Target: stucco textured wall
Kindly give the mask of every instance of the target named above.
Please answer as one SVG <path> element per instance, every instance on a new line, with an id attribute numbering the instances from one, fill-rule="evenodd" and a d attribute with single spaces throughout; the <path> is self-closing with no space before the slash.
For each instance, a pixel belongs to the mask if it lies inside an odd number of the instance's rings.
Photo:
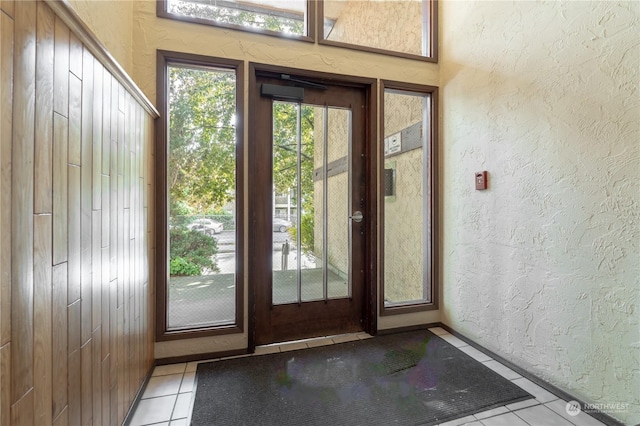
<path id="1" fill-rule="evenodd" d="M 132 75 L 133 70 L 132 66 L 133 14 L 133 1 L 127 0 L 98 1 L 92 0 L 69 0 L 69 3 L 114 58 L 128 74 Z"/>
<path id="2" fill-rule="evenodd" d="M 640 62 L 639 31 L 640 2 L 518 2 L 460 1 L 440 3 L 442 136 L 441 165 L 443 322 L 529 371 L 589 403 L 629 403 L 628 409 L 609 413 L 628 424 L 640 423 L 640 264 L 639 245 L 640 155 L 639 150 L 640 98 L 638 92 Z M 489 190 L 474 191 L 473 173 L 480 170 L 489 170 Z"/>
<path id="3" fill-rule="evenodd" d="M 344 42 L 356 45 L 391 50 L 418 55 L 422 55 L 422 2 L 418 0 L 402 1 L 358 0 L 345 2 L 339 1 L 330 3 L 342 3 L 341 12 L 331 32 L 325 37 L 329 40 Z M 329 9 L 334 5 L 328 4 Z"/>
<path id="4" fill-rule="evenodd" d="M 399 303 L 422 300 L 424 296 L 424 249 L 423 238 L 424 199 L 425 195 L 423 185 L 424 174 L 423 159 L 424 153 L 422 147 L 386 158 L 385 167 L 395 166 L 395 193 L 393 197 L 384 197 L 384 298 L 386 302 Z M 387 92 L 384 96 L 384 138 L 388 137 L 422 121 L 423 115 L 423 97 Z"/>
<path id="5" fill-rule="evenodd" d="M 327 260 L 329 269 L 336 273 L 346 280 L 348 276 L 350 258 L 349 253 L 349 224 L 346 219 L 349 213 L 348 172 L 344 172 L 327 177 L 327 189 Z M 351 124 L 351 115 L 350 111 L 337 108 L 327 108 L 328 119 L 327 128 L 327 164 L 349 156 L 349 132 Z M 323 222 L 324 182 L 320 179 L 314 182 L 314 233 L 315 255 L 322 258 L 324 243 L 323 239 L 324 235 Z M 322 170 L 325 155 L 323 142 L 324 138 L 324 107 L 314 107 L 314 170 Z"/>

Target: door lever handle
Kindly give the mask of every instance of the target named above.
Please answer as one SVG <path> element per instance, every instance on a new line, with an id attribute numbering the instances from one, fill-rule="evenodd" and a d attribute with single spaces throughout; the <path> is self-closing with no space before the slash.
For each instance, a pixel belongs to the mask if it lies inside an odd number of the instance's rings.
<path id="1" fill-rule="evenodd" d="M 363 222 L 362 221 L 364 217 L 362 212 L 361 211 L 357 211 L 352 214 L 354 215 L 350 215 L 349 218 L 350 219 L 357 223 Z"/>

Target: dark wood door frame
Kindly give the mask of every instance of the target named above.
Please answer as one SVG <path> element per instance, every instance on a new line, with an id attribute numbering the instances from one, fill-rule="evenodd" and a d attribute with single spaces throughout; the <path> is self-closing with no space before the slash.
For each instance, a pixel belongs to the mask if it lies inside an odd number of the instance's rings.
<path id="1" fill-rule="evenodd" d="M 363 270 L 362 325 L 362 330 L 375 335 L 377 327 L 377 216 L 378 192 L 376 182 L 377 134 L 376 130 L 377 96 L 378 85 L 376 80 L 367 78 L 346 76 L 334 74 L 280 67 L 269 65 L 249 63 L 249 121 L 248 166 L 249 174 L 257 173 L 263 175 L 270 173 L 271 163 L 263 159 L 271 156 L 265 152 L 266 148 L 255 143 L 258 138 L 258 128 L 256 124 L 260 119 L 256 108 L 260 99 L 260 88 L 258 82 L 258 75 L 263 76 L 285 74 L 327 85 L 360 88 L 365 92 L 365 138 L 364 145 L 365 166 L 363 171 L 366 183 L 364 190 L 366 202 L 362 210 L 365 216 L 364 232 L 366 237 Z M 255 207 L 271 203 L 271 194 L 260 190 L 256 185 L 248 185 L 248 232 L 249 236 L 248 253 L 248 350 L 253 353 L 256 343 L 256 295 L 257 285 L 267 279 L 259 274 L 271 270 L 270 259 L 262 254 L 267 250 L 270 252 L 269 241 L 265 241 L 264 234 L 259 232 L 258 225 L 270 219 L 258 215 L 265 215 L 267 210 Z"/>

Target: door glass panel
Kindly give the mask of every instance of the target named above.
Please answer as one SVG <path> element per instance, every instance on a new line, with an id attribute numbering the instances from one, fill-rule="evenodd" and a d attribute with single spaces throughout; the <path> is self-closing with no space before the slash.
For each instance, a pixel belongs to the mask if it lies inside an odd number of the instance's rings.
<path id="1" fill-rule="evenodd" d="M 327 143 L 327 172 L 326 176 L 327 196 L 325 204 L 326 208 L 327 237 L 326 241 L 328 285 L 328 298 L 350 297 L 349 280 L 349 250 L 350 246 L 349 235 L 350 226 L 348 217 L 351 205 L 349 196 L 351 192 L 349 174 L 350 155 L 351 114 L 349 110 L 333 108 L 328 108 Z"/>
<path id="2" fill-rule="evenodd" d="M 350 194 L 349 177 L 349 154 L 351 127 L 351 114 L 350 110 L 283 102 L 273 102 L 273 188 L 274 192 L 273 233 L 273 304 L 299 303 L 303 302 L 350 296 L 349 275 L 349 253 L 350 247 L 348 214 Z"/>

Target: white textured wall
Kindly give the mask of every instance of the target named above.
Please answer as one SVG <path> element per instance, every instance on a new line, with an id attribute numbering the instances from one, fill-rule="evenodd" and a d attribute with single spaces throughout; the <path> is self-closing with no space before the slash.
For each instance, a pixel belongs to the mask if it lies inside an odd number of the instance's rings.
<path id="1" fill-rule="evenodd" d="M 639 248 L 640 116 L 639 75 L 640 57 L 639 2 L 597 2 L 575 1 L 529 2 L 450 1 L 440 3 L 442 149 L 441 153 L 443 322 L 536 375 L 590 403 L 630 403 L 629 410 L 610 414 L 630 424 L 640 423 L 640 261 Z M 489 191 L 474 191 L 473 173 L 480 170 L 489 170 Z"/>

